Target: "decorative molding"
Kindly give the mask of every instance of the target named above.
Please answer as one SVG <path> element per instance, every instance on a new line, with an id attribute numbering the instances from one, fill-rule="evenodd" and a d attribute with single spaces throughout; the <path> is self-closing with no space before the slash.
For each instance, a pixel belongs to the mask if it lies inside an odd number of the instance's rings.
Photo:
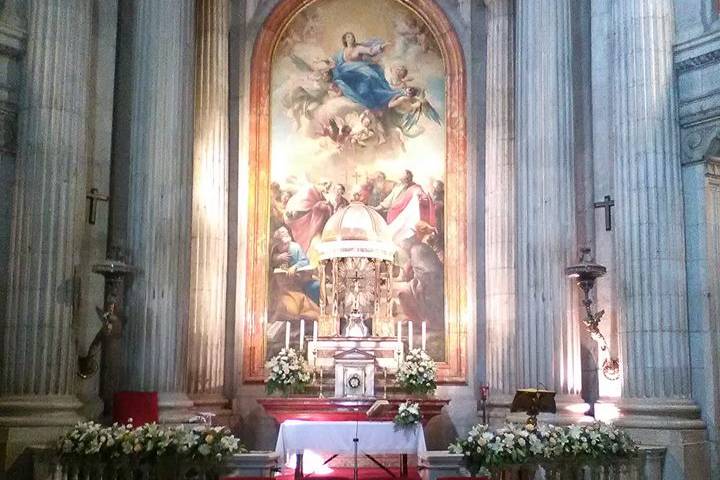
<path id="1" fill-rule="evenodd" d="M 674 61 L 676 65 L 686 63 L 692 67 L 694 58 L 701 57 L 713 51 L 720 49 L 720 31 L 714 31 L 681 43 L 674 46 L 673 51 Z"/>
<path id="2" fill-rule="evenodd" d="M 675 64 L 675 70 L 680 74 L 693 70 L 703 68 L 709 65 L 720 62 L 720 49 L 717 49 L 679 62 Z"/>
<path id="3" fill-rule="evenodd" d="M 475 295 L 468 288 L 468 219 L 466 191 L 467 169 L 466 102 L 466 75 L 462 50 L 458 37 L 448 18 L 434 0 L 396 0 L 412 10 L 426 22 L 435 37 L 446 65 L 446 211 L 454 214 L 447 218 L 446 232 L 448 244 L 453 244 L 456 248 L 446 250 L 445 274 L 446 302 L 446 343 L 447 361 L 439 363 L 439 379 L 441 383 L 465 384 L 467 380 L 467 334 L 469 322 L 474 321 L 467 308 L 469 295 Z M 265 21 L 256 38 L 251 65 L 249 117 L 250 138 L 248 167 L 249 183 L 247 199 L 248 223 L 245 280 L 246 286 L 244 316 L 243 381 L 248 382 L 260 382 L 264 379 L 265 345 L 268 291 L 267 258 L 269 235 L 270 115 L 270 77 L 272 53 L 281 34 L 290 20 L 314 0 L 284 0 L 275 7 Z"/>
<path id="4" fill-rule="evenodd" d="M 681 129 L 681 161 L 682 165 L 700 162 L 705 158 L 714 142 L 720 142 L 720 117 L 711 122 L 702 123 L 689 128 L 685 128 Z"/>

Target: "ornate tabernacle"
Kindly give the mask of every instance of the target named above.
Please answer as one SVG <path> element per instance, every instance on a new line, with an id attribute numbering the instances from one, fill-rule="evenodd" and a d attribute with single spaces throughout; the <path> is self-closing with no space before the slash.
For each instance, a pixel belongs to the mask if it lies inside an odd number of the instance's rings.
<path id="1" fill-rule="evenodd" d="M 320 309 L 319 336 L 333 336 L 362 337 L 370 335 L 378 337 L 392 337 L 394 333 L 392 314 L 392 268 L 396 248 L 388 234 L 386 221 L 373 209 L 360 202 L 352 202 L 347 206 L 340 209 L 327 221 L 322 234 L 320 249 Z M 369 331 L 366 322 L 371 319 Z"/>
<path id="2" fill-rule="evenodd" d="M 396 248 L 389 235 L 386 222 L 375 210 L 360 202 L 352 202 L 329 218 L 323 230 L 320 247 L 320 301 L 319 336 L 309 343 L 308 360 L 314 367 L 334 372 L 335 397 L 374 397 L 376 367 L 395 370 L 402 356 L 402 340 L 395 337 L 392 297 L 392 275 Z"/>

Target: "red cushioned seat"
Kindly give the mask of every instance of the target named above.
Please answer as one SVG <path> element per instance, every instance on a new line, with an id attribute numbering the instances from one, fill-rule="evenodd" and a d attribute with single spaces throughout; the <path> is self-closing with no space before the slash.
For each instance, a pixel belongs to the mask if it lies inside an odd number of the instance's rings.
<path id="1" fill-rule="evenodd" d="M 149 423 L 158 422 L 159 418 L 158 407 L 158 392 L 153 392 L 126 391 L 115 393 L 113 399 L 113 421 L 120 423 L 127 423 L 132 419 L 133 426 L 141 426 Z"/>

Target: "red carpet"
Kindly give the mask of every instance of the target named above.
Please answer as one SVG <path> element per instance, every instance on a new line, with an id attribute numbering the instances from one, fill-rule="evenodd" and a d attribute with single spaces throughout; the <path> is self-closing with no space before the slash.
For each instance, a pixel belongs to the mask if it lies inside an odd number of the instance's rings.
<path id="1" fill-rule="evenodd" d="M 313 473 L 311 474 L 306 474 L 304 478 L 307 480 L 317 479 L 318 480 L 353 480 L 353 468 L 332 468 L 332 471 L 324 474 Z M 359 468 L 358 473 L 359 480 L 387 480 L 393 478 L 386 472 L 379 468 Z M 280 480 L 293 480 L 294 471 L 286 468 L 282 471 L 280 475 L 274 478 Z M 420 480 L 419 474 L 415 468 L 408 468 L 408 480 Z M 395 468 L 390 468 L 396 478 L 400 479 L 399 469 Z"/>

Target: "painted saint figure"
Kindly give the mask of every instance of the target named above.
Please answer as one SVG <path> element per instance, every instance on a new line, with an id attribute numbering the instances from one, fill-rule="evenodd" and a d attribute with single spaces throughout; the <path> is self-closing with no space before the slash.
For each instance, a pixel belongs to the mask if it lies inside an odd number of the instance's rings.
<path id="1" fill-rule="evenodd" d="M 413 178 L 413 173 L 409 170 L 405 170 L 399 182 L 385 198 L 375 209 L 387 212 L 386 219 L 388 224 L 392 224 L 400 215 L 411 204 L 411 200 L 416 199 L 418 202 L 419 211 L 415 222 L 422 220 L 434 226 L 435 222 L 435 214 L 432 204 L 432 200 L 423 190 L 421 186 L 414 182 Z"/>
<path id="2" fill-rule="evenodd" d="M 327 201 L 326 194 L 330 191 L 332 182 L 322 181 L 317 185 L 309 184 L 298 190 L 288 201 L 285 207 L 286 224 L 292 233 L 293 237 L 306 253 L 310 249 L 312 240 L 321 233 L 328 218 L 332 215 L 333 211 L 331 204 Z"/>
<path id="3" fill-rule="evenodd" d="M 428 322 L 428 327 L 432 332 L 441 331 L 443 327 L 444 301 L 444 289 L 443 264 L 434 250 L 429 244 L 437 233 L 436 229 L 424 221 L 419 221 L 414 228 L 414 235 L 400 243 L 403 269 L 401 281 L 396 282 L 395 287 L 400 305 L 406 318 Z M 440 351 L 433 351 L 433 355 L 442 356 Z"/>

